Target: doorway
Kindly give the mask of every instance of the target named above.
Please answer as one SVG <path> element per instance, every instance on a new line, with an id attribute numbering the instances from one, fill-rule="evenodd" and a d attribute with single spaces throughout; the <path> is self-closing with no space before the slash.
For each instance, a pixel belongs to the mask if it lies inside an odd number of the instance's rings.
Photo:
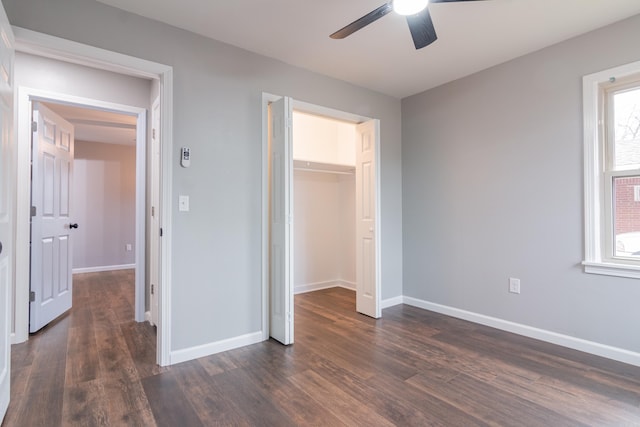
<path id="1" fill-rule="evenodd" d="M 109 72 L 124 76 L 130 76 L 155 81 L 156 92 L 160 100 L 160 134 L 163 138 L 159 141 L 161 157 L 159 176 L 160 199 L 157 211 L 162 237 L 159 243 L 159 282 L 156 290 L 158 301 L 157 342 L 156 360 L 159 365 L 164 366 L 171 364 L 171 299 L 171 230 L 165 228 L 162 233 L 162 225 L 171 223 L 171 207 L 168 202 L 172 196 L 171 182 L 173 153 L 171 149 L 172 143 L 173 70 L 170 66 L 100 49 L 51 36 L 17 28 L 15 32 L 16 42 L 16 50 L 40 57 L 49 58 Z M 25 141 L 30 140 L 29 129 L 29 111 L 17 111 L 16 131 L 18 135 L 17 170 L 16 241 L 23 247 L 16 247 L 15 276 L 15 310 L 13 343 L 22 342 L 28 338 L 28 308 L 29 293 L 28 289 L 29 261 L 29 219 L 30 204 L 28 198 L 30 182 L 29 177 L 29 150 L 25 149 Z M 22 98 L 26 96 L 27 102 L 18 105 L 28 105 L 28 93 L 22 87 L 17 97 Z M 70 96 L 65 102 L 83 104 L 83 101 Z M 144 239 L 142 244 L 135 247 L 144 249 Z M 144 213 L 144 203 L 139 211 Z M 41 97 L 47 99 L 46 93 Z M 144 188 L 144 175 L 142 182 Z"/>
<path id="2" fill-rule="evenodd" d="M 29 158 L 32 125 L 28 119 L 31 115 L 34 103 L 44 103 L 48 105 L 63 105 L 62 109 L 89 110 L 106 113 L 114 113 L 134 117 L 135 123 L 135 235 L 131 244 L 134 253 L 135 277 L 135 320 L 139 322 L 144 321 L 145 315 L 145 258 L 146 248 L 145 237 L 146 221 L 145 217 L 146 171 L 146 109 L 135 107 L 28 88 L 20 87 L 18 97 L 18 114 L 21 120 L 18 126 L 19 149 L 19 158 Z M 25 308 L 16 299 L 16 336 L 21 335 L 26 339 L 26 332 L 28 323 L 31 301 Z M 19 193 L 18 206 L 26 203 L 31 204 L 29 193 L 32 178 L 28 177 L 20 182 L 24 185 L 27 180 L 29 185 L 23 195 Z M 25 164 L 18 162 L 18 173 L 23 175 L 31 169 Z M 32 215 L 26 218 L 18 214 L 17 219 L 18 228 L 28 222 Z M 16 297 L 19 292 L 29 292 L 28 286 L 30 281 L 20 283 L 28 289 L 16 289 Z M 24 247 L 24 242 L 17 240 L 17 251 L 28 249 Z M 84 123 L 91 122 L 85 119 Z M 29 260 L 29 271 L 31 263 Z"/>
<path id="3" fill-rule="evenodd" d="M 355 173 L 356 177 L 356 289 L 357 311 L 375 318 L 381 317 L 380 296 L 380 239 L 380 210 L 379 206 L 380 182 L 377 161 L 379 157 L 379 122 L 374 119 L 269 94 L 263 94 L 263 245 L 262 250 L 263 272 L 263 336 L 265 340 L 272 336 L 285 345 L 294 342 L 293 326 L 294 322 L 293 303 L 293 224 L 296 220 L 293 210 L 293 181 L 292 112 L 294 108 L 300 112 L 357 124 Z"/>
<path id="4" fill-rule="evenodd" d="M 137 161 L 137 144 L 145 143 L 137 138 L 137 116 L 120 112 L 49 102 L 33 102 L 34 124 L 32 158 L 31 274 L 30 333 L 34 333 L 71 308 L 74 280 L 78 274 L 122 270 L 134 270 L 131 295 L 144 291 L 144 263 L 136 262 L 137 245 L 136 230 L 145 224 L 136 224 L 136 196 L 143 196 L 136 185 Z M 59 168 L 60 173 L 53 173 L 58 165 L 46 166 L 55 158 L 49 153 L 59 145 L 53 153 L 71 154 L 67 168 Z M 52 206 L 46 209 L 47 187 L 54 193 Z M 71 134 L 70 142 L 60 137 L 67 128 Z M 53 186 L 54 181 L 64 178 L 64 182 Z M 136 289 L 135 282 L 142 287 Z M 134 312 L 129 320 L 136 317 Z M 43 172 L 47 178 L 43 181 Z"/>

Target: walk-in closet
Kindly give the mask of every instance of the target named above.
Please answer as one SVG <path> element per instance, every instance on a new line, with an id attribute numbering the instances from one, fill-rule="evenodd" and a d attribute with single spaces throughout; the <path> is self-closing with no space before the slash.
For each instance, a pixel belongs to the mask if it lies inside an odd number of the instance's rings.
<path id="1" fill-rule="evenodd" d="M 356 276 L 355 265 L 355 156 L 356 124 L 301 112 L 293 111 L 294 202 L 294 292 L 298 293 L 335 286 L 340 286 L 355 289 Z"/>

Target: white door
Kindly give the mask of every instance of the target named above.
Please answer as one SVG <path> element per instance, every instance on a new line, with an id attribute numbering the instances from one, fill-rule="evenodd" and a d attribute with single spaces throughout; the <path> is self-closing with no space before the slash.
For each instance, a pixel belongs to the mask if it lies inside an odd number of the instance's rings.
<path id="1" fill-rule="evenodd" d="M 376 318 L 381 317 L 381 310 L 379 300 L 380 289 L 378 245 L 376 186 L 377 179 L 376 148 L 378 144 L 379 120 L 371 120 L 358 125 L 356 129 L 356 257 L 356 310 L 361 313 Z"/>
<path id="2" fill-rule="evenodd" d="M 151 149 L 151 208 L 150 217 L 151 221 L 150 230 L 150 265 L 149 269 L 150 277 L 150 301 L 149 305 L 151 321 L 154 325 L 158 325 L 158 299 L 159 267 L 160 223 L 159 218 L 160 180 L 160 108 L 159 97 L 152 104 L 151 122 L 152 120 Z"/>
<path id="3" fill-rule="evenodd" d="M 291 128 L 292 118 L 291 98 L 284 97 L 270 105 L 270 135 L 269 142 L 270 158 L 269 162 L 270 174 L 270 322 L 270 336 L 286 345 L 293 343 L 294 337 L 292 280 L 293 282 L 293 264 L 292 260 L 293 246 L 293 206 L 292 202 L 293 190 L 292 132 Z"/>
<path id="4" fill-rule="evenodd" d="M 30 332 L 35 332 L 71 308 L 72 302 L 72 240 L 73 228 L 79 226 L 72 222 L 72 206 L 70 185 L 72 181 L 74 142 L 74 133 L 73 126 L 38 102 L 33 102 L 32 164 L 32 210 L 31 227 Z"/>
<path id="5" fill-rule="evenodd" d="M 4 8 L 0 4 L 0 133 L 1 139 L 0 144 L 0 423 L 2 422 L 8 407 L 10 395 L 10 343 L 12 308 L 11 284 L 13 257 L 12 233 L 13 225 L 11 195 L 15 182 L 15 174 L 13 170 L 12 130 L 13 118 L 13 35 Z"/>

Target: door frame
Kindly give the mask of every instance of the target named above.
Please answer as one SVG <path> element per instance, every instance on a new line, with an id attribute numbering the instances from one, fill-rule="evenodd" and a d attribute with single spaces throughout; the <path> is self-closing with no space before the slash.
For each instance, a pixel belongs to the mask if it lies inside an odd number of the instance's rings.
<path id="1" fill-rule="evenodd" d="M 161 190 L 160 210 L 160 223 L 163 228 L 163 234 L 160 240 L 160 253 L 161 265 L 159 289 L 159 317 L 157 327 L 157 363 L 162 366 L 171 365 L 171 292 L 172 282 L 171 247 L 172 235 L 170 227 L 172 215 L 171 204 L 172 194 L 173 98 L 173 67 L 75 42 L 17 27 L 13 27 L 16 43 L 16 51 L 60 60 L 131 76 L 158 80 L 161 106 L 161 169 L 159 178 Z M 15 279 L 16 287 L 15 304 L 16 310 L 14 343 L 28 339 L 28 318 L 29 258 L 28 253 L 30 202 L 23 201 L 16 206 L 16 242 Z M 25 171 L 29 169 L 29 151 L 25 147 L 25 142 L 18 134 L 17 195 L 30 194 L 30 179 Z M 18 133 L 23 132 L 29 128 L 30 113 L 27 118 L 18 111 L 15 127 Z M 144 255 L 145 240 L 141 238 L 142 245 L 137 245 L 136 251 L 142 250 Z M 137 126 L 137 132 L 146 132 L 146 119 L 143 126 Z M 140 232 L 144 237 L 145 227 L 135 231 L 137 239 Z M 146 162 L 146 151 L 141 157 L 141 162 Z M 142 199 L 142 214 L 146 215 Z M 26 323 L 24 312 L 18 313 L 21 309 L 26 311 Z M 20 242 L 23 248 L 18 252 Z M 142 301 L 144 305 L 144 293 L 142 293 Z M 137 199 L 136 210 L 139 208 Z"/>
<path id="2" fill-rule="evenodd" d="M 31 120 L 33 108 L 33 102 L 38 101 L 130 115 L 136 117 L 136 187 L 135 210 L 135 298 L 134 309 L 136 322 L 143 322 L 145 317 L 145 246 L 146 148 L 146 115 L 146 109 L 142 108 L 36 89 L 20 86 L 17 92 L 17 112 L 18 118 L 17 133 L 18 161 L 17 172 L 19 189 L 16 200 L 17 208 L 22 212 L 31 205 L 31 186 L 30 167 L 25 159 L 31 156 Z M 23 313 L 24 308 L 16 302 L 15 327 L 16 338 L 29 338 L 22 333 L 24 328 L 29 329 L 29 308 Z M 16 242 L 17 259 L 27 256 L 29 249 L 25 239 L 21 239 Z M 17 280 L 16 296 L 28 294 L 31 280 Z M 26 229 L 28 223 L 30 233 L 30 216 L 17 215 L 16 224 L 18 230 Z M 16 278 L 22 276 L 23 270 L 16 270 Z"/>
<path id="3" fill-rule="evenodd" d="M 284 96 L 262 92 L 262 198 L 261 202 L 262 212 L 261 224 L 262 230 L 261 260 L 262 266 L 262 326 L 263 340 L 269 340 L 269 313 L 270 309 L 269 300 L 269 280 L 270 276 L 269 253 L 269 174 L 269 149 L 268 145 L 269 131 L 269 104 Z M 378 310 L 381 314 L 381 240 L 381 209 L 380 150 L 380 140 L 379 136 L 376 140 L 375 154 L 376 158 L 375 171 L 375 188 L 376 198 L 375 215 L 376 245 L 375 249 L 376 255 L 376 297 Z M 334 109 L 307 102 L 301 101 L 291 98 L 293 109 L 298 111 L 355 123 L 359 123 L 372 120 L 373 118 Z M 294 292 L 293 282 L 290 291 Z"/>
<path id="4" fill-rule="evenodd" d="M 160 234 L 156 231 L 160 229 L 160 191 L 159 180 L 154 180 L 154 177 L 159 175 L 161 169 L 160 138 L 161 130 L 160 125 L 161 121 L 160 114 L 160 96 L 158 95 L 152 102 L 149 117 L 151 133 L 149 140 L 151 143 L 148 147 L 149 154 L 148 156 L 149 168 L 148 172 L 151 176 L 148 194 L 149 205 L 147 210 L 147 214 L 150 222 L 149 227 L 150 232 L 149 241 L 148 265 L 149 276 L 148 281 L 151 288 L 149 291 L 149 310 L 147 320 L 155 326 L 158 322 L 158 309 L 157 290 L 154 288 L 159 286 L 160 272 L 158 267 L 161 263 L 159 257 L 160 253 L 159 249 L 160 239 Z M 154 143 L 157 139 L 158 148 L 158 155 L 156 156 Z M 158 125 L 156 129 L 156 122 Z"/>

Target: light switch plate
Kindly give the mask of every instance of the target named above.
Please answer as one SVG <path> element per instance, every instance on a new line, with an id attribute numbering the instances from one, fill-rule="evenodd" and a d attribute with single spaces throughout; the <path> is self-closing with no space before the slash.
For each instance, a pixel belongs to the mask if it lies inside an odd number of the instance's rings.
<path id="1" fill-rule="evenodd" d="M 180 195 L 179 198 L 179 211 L 181 211 L 185 212 L 189 211 L 189 196 L 185 195 Z"/>

